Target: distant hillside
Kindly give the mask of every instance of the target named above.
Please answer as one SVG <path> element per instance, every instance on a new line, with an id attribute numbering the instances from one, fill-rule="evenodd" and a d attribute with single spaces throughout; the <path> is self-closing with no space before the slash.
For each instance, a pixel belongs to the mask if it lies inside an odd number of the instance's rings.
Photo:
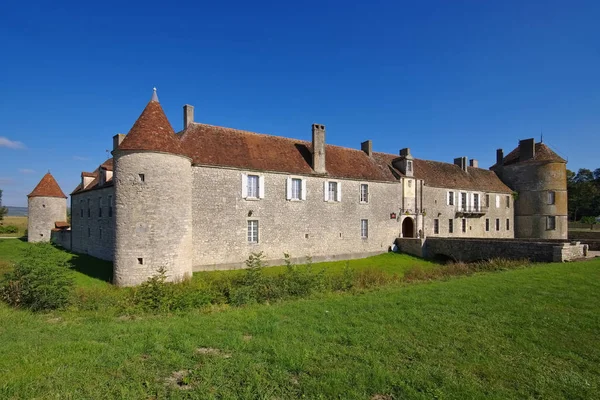
<path id="1" fill-rule="evenodd" d="M 26 216 L 28 215 L 28 211 L 27 207 L 21 207 L 7 206 L 8 212 L 7 216 Z"/>

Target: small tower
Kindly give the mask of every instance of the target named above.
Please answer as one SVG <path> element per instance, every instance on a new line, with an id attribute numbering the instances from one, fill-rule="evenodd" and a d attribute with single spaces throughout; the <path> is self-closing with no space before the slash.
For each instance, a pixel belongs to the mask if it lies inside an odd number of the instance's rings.
<path id="1" fill-rule="evenodd" d="M 514 205 L 515 225 L 515 238 L 556 239 L 567 240 L 568 234 L 567 190 L 566 171 L 566 161 L 559 156 L 543 143 L 535 143 L 534 138 L 519 141 L 518 146 L 504 158 L 502 149 L 497 149 L 497 163 L 489 169 L 494 171 L 505 184 L 515 191 Z"/>
<path id="2" fill-rule="evenodd" d="M 51 238 L 51 231 L 55 226 L 55 222 L 67 222 L 67 198 L 52 175 L 48 172 L 28 196 L 28 242 L 49 242 Z"/>
<path id="3" fill-rule="evenodd" d="M 154 88 L 152 98 L 118 148 L 114 150 L 115 222 L 114 283 L 120 286 L 138 285 L 157 273 L 163 267 L 170 281 L 180 280 L 192 275 L 192 175 L 191 160 L 184 153 L 172 127 L 164 113 Z"/>

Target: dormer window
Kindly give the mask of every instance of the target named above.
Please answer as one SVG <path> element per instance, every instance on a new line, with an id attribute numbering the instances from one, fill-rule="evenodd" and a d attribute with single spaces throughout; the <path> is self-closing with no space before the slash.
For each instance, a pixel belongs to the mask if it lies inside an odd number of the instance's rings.
<path id="1" fill-rule="evenodd" d="M 407 160 L 406 168 L 407 172 L 412 172 L 412 162 L 411 160 Z"/>

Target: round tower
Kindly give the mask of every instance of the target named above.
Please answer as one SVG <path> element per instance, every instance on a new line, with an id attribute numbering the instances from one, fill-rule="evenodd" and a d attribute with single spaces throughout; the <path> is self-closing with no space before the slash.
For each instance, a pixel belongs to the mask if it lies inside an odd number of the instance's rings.
<path id="1" fill-rule="evenodd" d="M 190 158 L 186 157 L 174 132 L 158 101 L 155 90 L 151 100 L 120 145 L 114 152 L 115 219 L 114 284 L 121 286 L 139 285 L 164 267 L 168 281 L 180 280 L 192 275 L 192 171 Z"/>
<path id="2" fill-rule="evenodd" d="M 515 238 L 554 239 L 568 240 L 568 223 L 566 162 L 543 143 L 535 143 L 534 138 L 519 141 L 519 147 L 506 156 L 499 167 L 500 159 L 494 168 L 502 180 L 515 191 Z"/>
<path id="3" fill-rule="evenodd" d="M 55 226 L 55 222 L 67 222 L 67 197 L 60 188 L 53 176 L 48 172 L 28 196 L 28 242 L 49 242 L 51 238 L 51 231 Z"/>

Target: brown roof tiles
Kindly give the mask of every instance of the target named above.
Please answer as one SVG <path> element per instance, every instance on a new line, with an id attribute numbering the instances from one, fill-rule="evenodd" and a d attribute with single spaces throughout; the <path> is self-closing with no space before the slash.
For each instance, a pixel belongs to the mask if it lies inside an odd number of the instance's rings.
<path id="1" fill-rule="evenodd" d="M 136 150 L 157 151 L 182 155 L 184 154 L 182 150 L 178 139 L 161 106 L 157 101 L 151 100 L 147 105 L 128 133 L 119 146 L 117 150 Z"/>
<path id="2" fill-rule="evenodd" d="M 27 197 L 58 197 L 65 198 L 67 197 L 61 189 L 56 181 L 53 176 L 47 172 L 38 184 L 34 189 Z"/>
<path id="3" fill-rule="evenodd" d="M 549 148 L 546 144 L 542 143 L 535 143 L 535 154 L 533 158 L 522 162 L 529 162 L 542 161 L 553 162 L 566 163 L 566 161 Z M 520 152 L 518 146 L 508 154 L 503 160 L 503 164 L 504 166 L 520 162 L 519 160 Z M 498 167 L 496 163 L 493 167 Z"/>

